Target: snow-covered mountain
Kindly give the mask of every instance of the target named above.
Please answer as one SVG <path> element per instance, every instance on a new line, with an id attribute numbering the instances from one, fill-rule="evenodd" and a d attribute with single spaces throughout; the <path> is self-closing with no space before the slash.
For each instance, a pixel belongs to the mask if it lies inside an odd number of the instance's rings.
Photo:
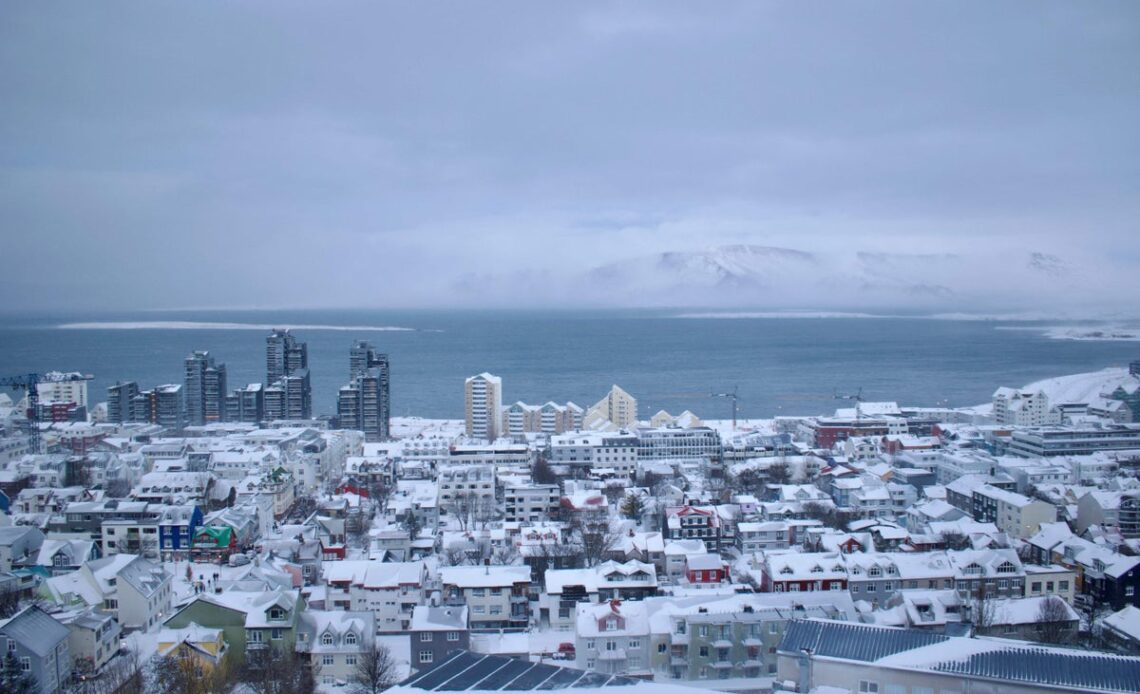
<path id="1" fill-rule="evenodd" d="M 686 305 L 884 307 L 947 310 L 964 305 L 1030 308 L 1049 304 L 1088 284 L 1062 259 L 1045 253 L 1026 251 L 1020 259 L 981 250 L 976 254 L 916 254 L 862 251 L 810 252 L 789 248 L 742 244 L 715 247 L 694 251 L 671 251 L 645 255 L 602 265 L 586 272 L 579 283 L 587 300 L 628 305 Z"/>

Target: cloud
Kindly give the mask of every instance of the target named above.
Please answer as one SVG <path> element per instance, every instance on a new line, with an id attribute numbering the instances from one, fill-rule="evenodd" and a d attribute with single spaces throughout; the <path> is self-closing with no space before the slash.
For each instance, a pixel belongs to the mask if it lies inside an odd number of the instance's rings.
<path id="1" fill-rule="evenodd" d="M 1134 222 L 1140 209 L 1140 8 L 1133 3 L 881 3 L 871 7 L 730 2 L 711 8 L 668 2 L 614 2 L 537 6 L 532 3 L 464 4 L 155 3 L 60 6 L 14 2 L 0 10 L 0 243 L 9 262 L 0 290 L 26 307 L 126 308 L 195 305 L 409 305 L 574 303 L 573 284 L 593 267 L 657 252 L 731 244 L 786 246 L 810 251 L 946 253 L 1041 250 L 1128 279 L 1138 260 Z M 36 260 L 49 258 L 55 275 L 49 280 Z"/>

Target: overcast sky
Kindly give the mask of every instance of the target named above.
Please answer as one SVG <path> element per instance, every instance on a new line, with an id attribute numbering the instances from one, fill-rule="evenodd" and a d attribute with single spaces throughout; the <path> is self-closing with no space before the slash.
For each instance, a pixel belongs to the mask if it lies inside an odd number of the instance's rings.
<path id="1" fill-rule="evenodd" d="M 428 2 L 7 2 L 0 4 L 0 287 L 5 303 L 31 307 L 372 306 L 573 303 L 576 277 L 590 268 L 655 252 L 744 243 L 831 253 L 857 250 L 1000 255 L 1030 248 L 1072 259 L 1116 279 L 1140 276 L 1140 2 L 1119 2 L 696 3 Z"/>

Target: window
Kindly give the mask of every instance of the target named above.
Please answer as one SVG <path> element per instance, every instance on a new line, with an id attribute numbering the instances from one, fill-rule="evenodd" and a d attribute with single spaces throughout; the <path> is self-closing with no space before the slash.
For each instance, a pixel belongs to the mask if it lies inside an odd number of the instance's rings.
<path id="1" fill-rule="evenodd" d="M 877 682 L 871 681 L 861 680 L 859 684 L 859 692 L 862 694 L 878 694 L 879 690 L 879 686 Z"/>
<path id="2" fill-rule="evenodd" d="M 485 597 L 485 588 L 473 588 L 472 591 L 472 597 Z"/>
<path id="3" fill-rule="evenodd" d="M 638 639 L 629 639 L 628 646 L 630 649 L 639 648 L 641 647 L 640 640 Z"/>
<path id="4" fill-rule="evenodd" d="M 1135 592 L 1135 586 L 1126 586 L 1124 591 L 1124 595 L 1130 597 L 1134 596 Z"/>
<path id="5" fill-rule="evenodd" d="M 707 625 L 700 625 L 698 632 L 700 637 L 708 637 L 708 629 Z"/>
<path id="6" fill-rule="evenodd" d="M 278 628 L 273 628 L 271 631 L 271 640 L 281 640 L 282 636 L 282 629 Z"/>
<path id="7" fill-rule="evenodd" d="M 658 644 L 658 651 L 659 653 L 663 653 L 667 652 L 667 644 L 663 642 Z"/>
<path id="8" fill-rule="evenodd" d="M 1060 581 L 1058 584 L 1058 589 L 1063 592 L 1069 590 L 1069 581 Z"/>
<path id="9" fill-rule="evenodd" d="M 333 641 L 332 633 L 326 632 L 321 636 L 321 641 L 322 645 L 329 646 L 327 645 L 332 645 Z"/>
<path id="10" fill-rule="evenodd" d="M 699 656 L 706 658 L 709 656 L 709 648 L 706 646 L 701 646 L 699 649 Z"/>
<path id="11" fill-rule="evenodd" d="M 1031 582 L 1031 593 L 1041 593 L 1041 581 Z"/>
<path id="12" fill-rule="evenodd" d="M 356 645 L 357 641 L 357 637 L 354 633 L 350 632 L 345 635 L 345 645 Z"/>
<path id="13" fill-rule="evenodd" d="M 349 666 L 355 666 L 357 663 L 357 655 L 347 655 L 345 658 L 345 664 Z"/>
<path id="14" fill-rule="evenodd" d="M 335 662 L 335 657 L 330 654 L 326 654 L 322 656 L 322 666 L 332 666 Z"/>
<path id="15" fill-rule="evenodd" d="M 779 623 L 774 621 L 769 623 L 768 630 L 769 634 L 777 634 L 779 629 Z"/>
<path id="16" fill-rule="evenodd" d="M 250 630 L 248 636 L 248 641 L 252 643 L 262 643 L 262 632 L 257 630 Z"/>
<path id="17" fill-rule="evenodd" d="M 611 640 L 606 640 L 606 651 L 612 652 L 617 650 L 617 645 L 615 641 Z"/>
<path id="18" fill-rule="evenodd" d="M 419 663 L 431 663 L 433 659 L 433 654 L 431 650 L 421 650 L 419 653 Z"/>
<path id="19" fill-rule="evenodd" d="M 428 632 L 421 632 L 421 642 L 432 642 L 432 633 Z"/>
<path id="20" fill-rule="evenodd" d="M 20 667 L 21 671 L 25 672 L 29 672 L 31 669 L 31 661 L 30 657 L 20 657 Z"/>

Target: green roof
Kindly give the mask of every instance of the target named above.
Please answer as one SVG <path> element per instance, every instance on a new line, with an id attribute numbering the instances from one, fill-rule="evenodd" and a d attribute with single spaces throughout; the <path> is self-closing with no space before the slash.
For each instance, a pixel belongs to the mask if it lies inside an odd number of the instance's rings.
<path id="1" fill-rule="evenodd" d="M 232 538 L 232 529 L 227 527 L 201 526 L 197 530 L 195 535 L 193 544 L 197 547 L 206 546 L 214 546 L 222 548 L 230 546 Z"/>

